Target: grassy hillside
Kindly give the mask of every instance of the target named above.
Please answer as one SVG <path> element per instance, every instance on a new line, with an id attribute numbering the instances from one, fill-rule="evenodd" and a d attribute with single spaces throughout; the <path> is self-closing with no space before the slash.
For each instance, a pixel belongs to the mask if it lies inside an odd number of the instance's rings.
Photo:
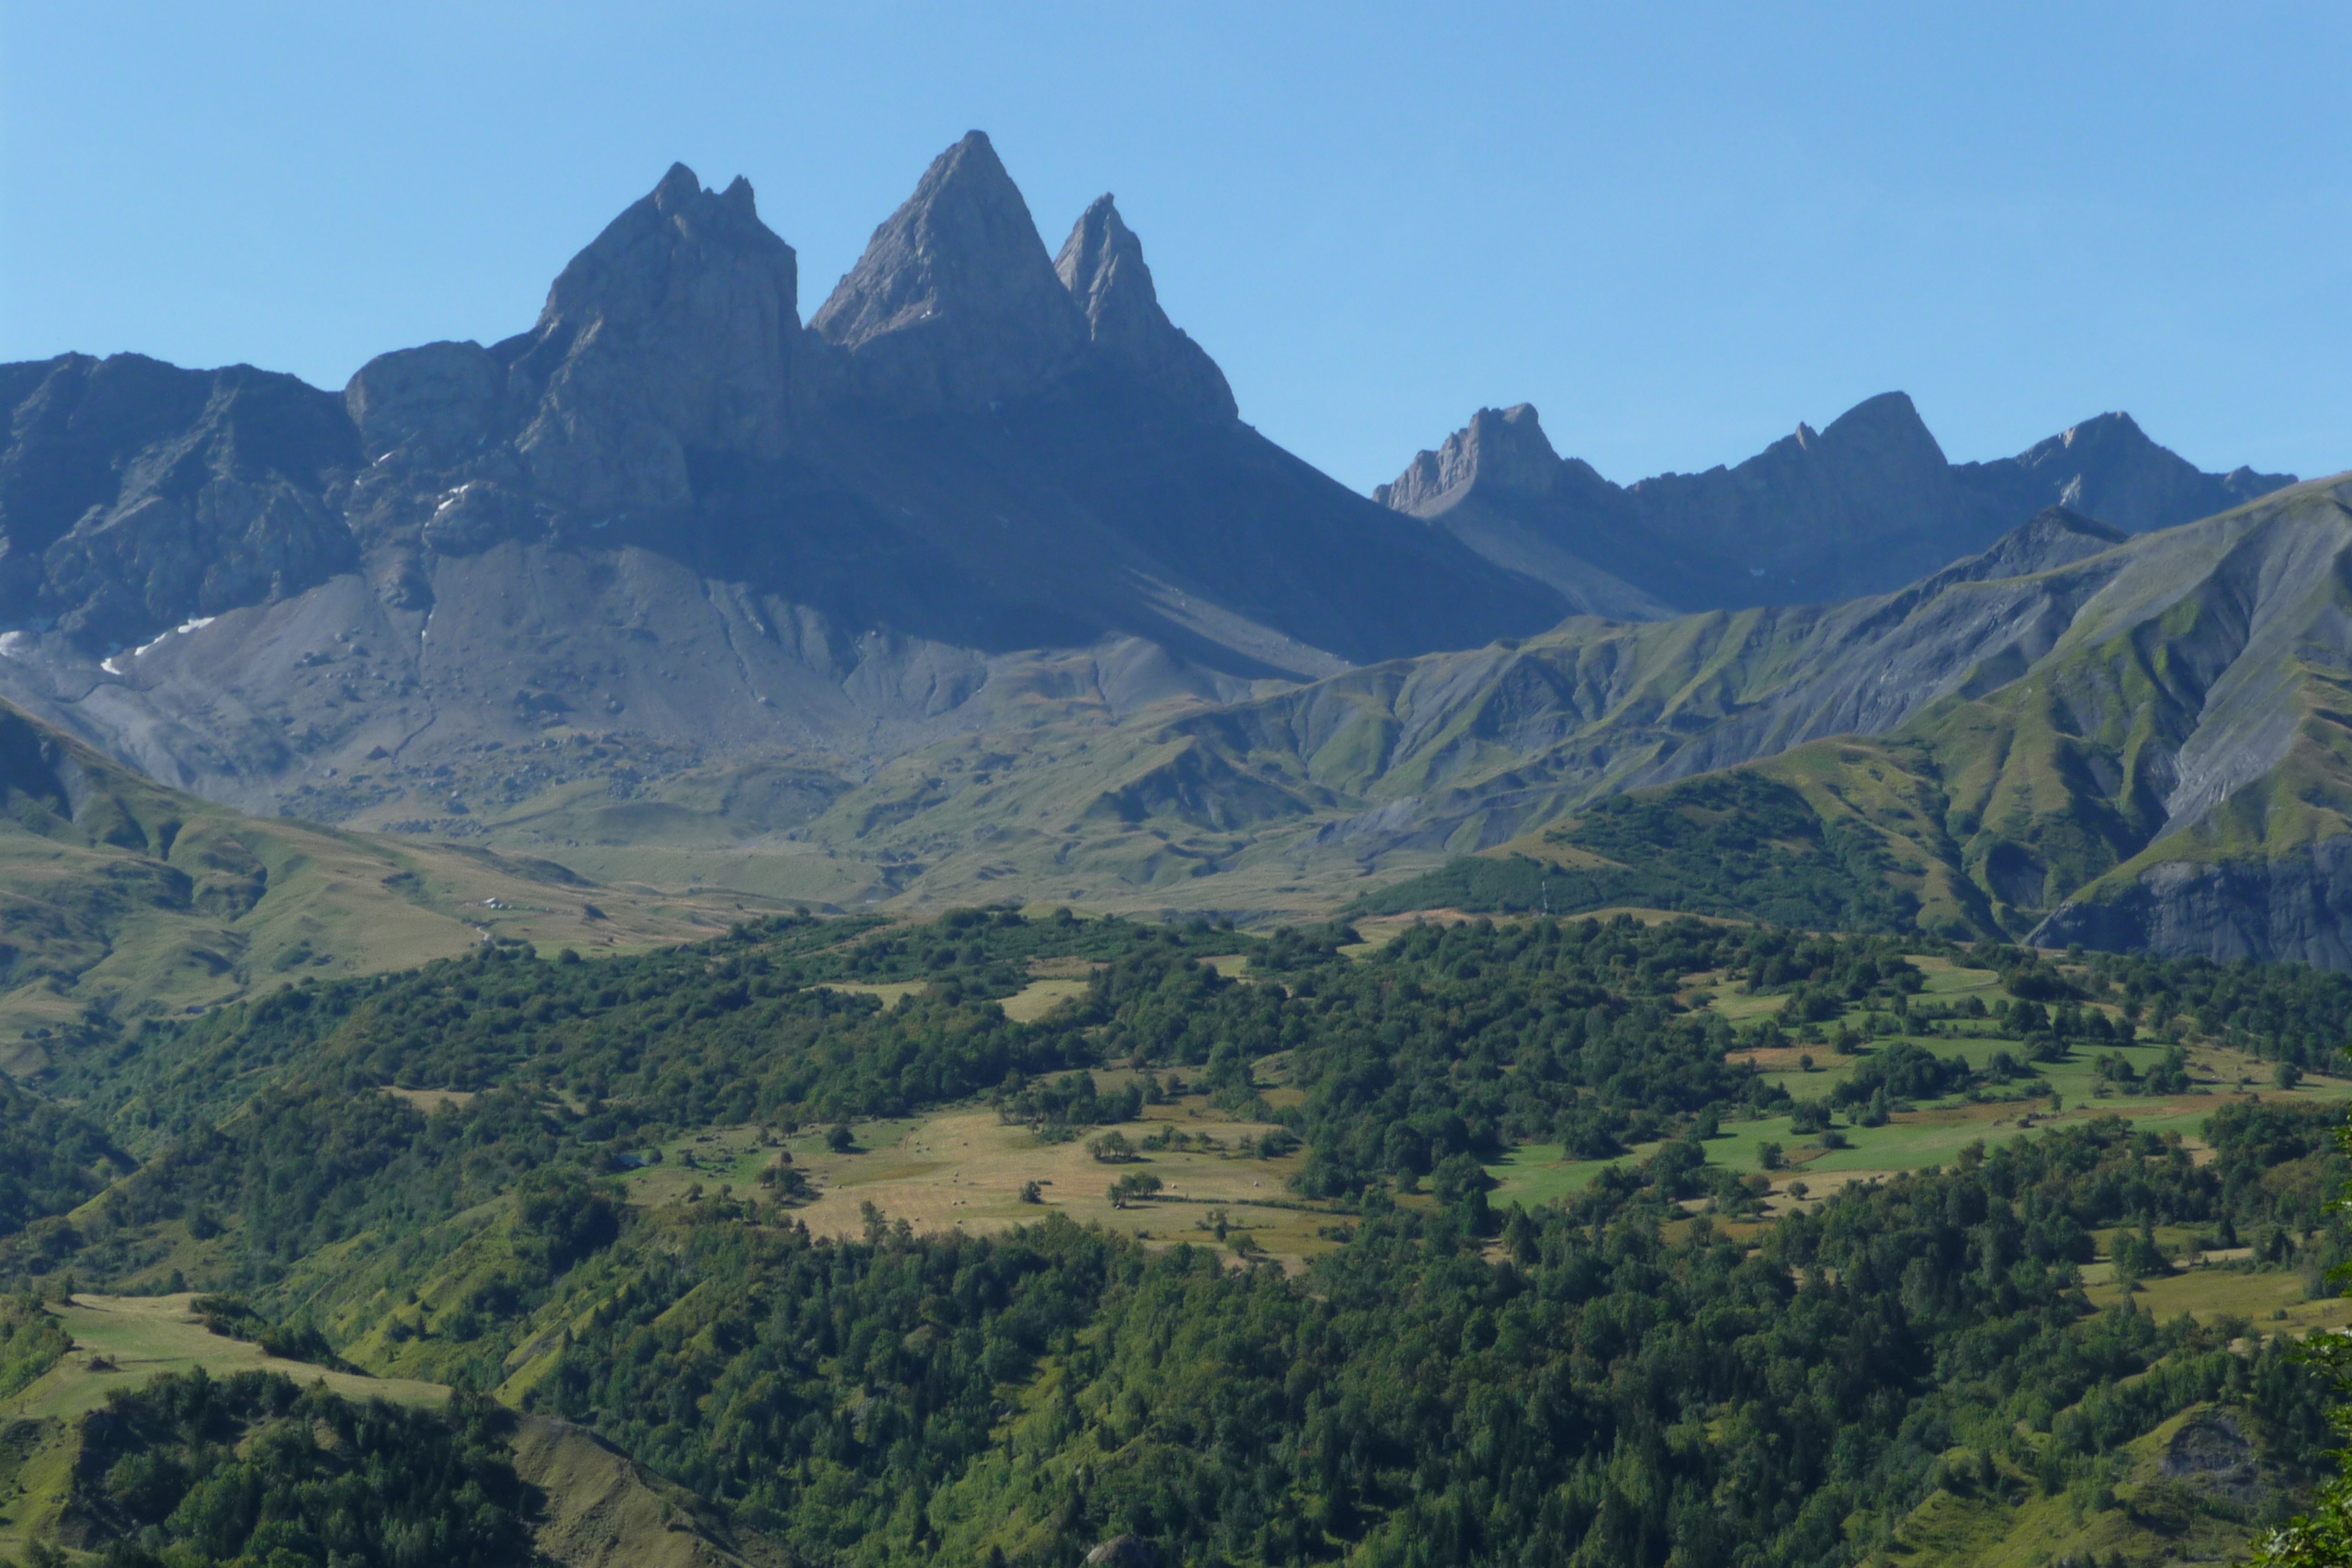
<path id="1" fill-rule="evenodd" d="M 0 1065 L 18 1073 L 37 1068 L 49 1044 L 101 1016 L 133 1020 L 206 1008 L 308 976 L 345 976 L 402 968 L 471 949 L 488 934 L 511 934 L 554 950 L 630 951 L 716 929 L 737 918 L 741 900 L 660 895 L 643 889 L 600 887 L 550 861 L 350 833 L 288 819 L 257 819 L 162 786 L 0 704 Z"/>
<path id="2" fill-rule="evenodd" d="M 2231 955 L 2279 953 L 2341 966 L 2347 947 L 2330 910 L 2337 895 L 2332 849 L 2352 822 L 2352 694 L 2326 632 L 2343 613 L 2341 574 L 2325 566 L 2352 542 L 2344 500 L 2324 485 L 2137 544 L 2032 662 L 1987 673 L 1927 706 L 1885 740 L 1819 740 L 1725 773 L 1638 790 L 1483 853 L 1500 868 L 1463 862 L 1368 896 L 1360 909 L 1527 909 L 1547 891 L 1567 911 L 1633 902 L 1832 929 L 1910 927 L 1952 936 L 2045 931 L 2043 940 Z M 1614 862 L 1561 864 L 1575 850 Z"/>

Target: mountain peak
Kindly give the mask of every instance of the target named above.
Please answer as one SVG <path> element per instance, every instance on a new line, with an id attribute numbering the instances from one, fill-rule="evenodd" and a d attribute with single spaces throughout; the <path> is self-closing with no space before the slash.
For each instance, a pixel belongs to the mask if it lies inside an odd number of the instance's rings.
<path id="1" fill-rule="evenodd" d="M 2004 470 L 2063 504 L 2110 519 L 2133 532 L 2168 526 L 2221 510 L 2295 482 L 2293 475 L 2264 475 L 2243 468 L 2227 475 L 2209 475 L 2147 436 L 2130 415 L 2117 410 L 2079 422 L 2002 464 L 1983 465 L 1989 470 Z"/>
<path id="2" fill-rule="evenodd" d="M 1986 581 L 2036 575 L 2104 552 L 2131 537 L 2124 531 L 2064 505 L 2050 505 L 2000 538 L 1977 558 L 1956 565 L 1955 577 Z"/>
<path id="3" fill-rule="evenodd" d="M 1902 391 L 1890 391 L 1864 399 L 1840 416 L 1820 433 L 1819 440 L 1830 446 L 1867 444 L 1906 450 L 1912 456 L 1922 458 L 1932 452 L 1934 464 L 1944 465 L 1946 458 L 1910 397 Z"/>
<path id="4" fill-rule="evenodd" d="M 551 287 L 539 322 L 511 363 L 513 390 L 539 407 L 518 443 L 541 486 L 567 505 L 595 511 L 667 509 L 688 500 L 684 447 L 768 454 L 782 448 L 788 421 L 790 365 L 798 330 L 796 258 L 791 247 L 758 220 L 749 182 L 739 178 L 721 195 L 704 189 L 689 167 L 675 163 L 649 194 L 629 206 L 569 263 Z"/>
<path id="5" fill-rule="evenodd" d="M 979 407 L 1040 390 L 1074 367 L 1087 343 L 1087 326 L 1055 270 L 1023 198 L 984 134 L 975 130 L 935 158 L 907 201 L 875 232 L 866 250 L 811 322 L 817 332 L 853 356 L 864 391 L 881 401 L 907 408 Z"/>
<path id="6" fill-rule="evenodd" d="M 1139 239 L 1124 223 L 1109 193 L 1090 204 L 1073 228 L 1055 261 L 1055 272 L 1082 312 L 1097 359 L 1161 395 L 1170 402 L 1217 419 L 1233 419 L 1237 411 L 1228 383 L 1210 357 L 1168 318 L 1158 300 L 1154 283 Z"/>
<path id="7" fill-rule="evenodd" d="M 1540 426 L 1538 411 L 1530 403 L 1501 410 L 1481 407 L 1466 426 L 1449 437 L 1437 451 L 1421 451 L 1396 481 L 1375 489 L 1373 499 L 1394 509 L 1423 516 L 1443 499 L 1475 484 L 1484 493 L 1531 498 L 1549 494 L 1562 463 Z"/>
<path id="8" fill-rule="evenodd" d="M 658 208 L 666 212 L 674 210 L 690 202 L 703 192 L 700 183 L 692 170 L 681 162 L 674 162 L 650 195 Z"/>
<path id="9" fill-rule="evenodd" d="M 1100 342 L 1108 331 L 1114 335 L 1133 333 L 1159 307 L 1150 272 L 1142 257 L 1140 244 L 1117 210 L 1114 196 L 1108 192 L 1092 201 L 1073 227 L 1055 262 L 1055 273 L 1086 314 L 1092 335 Z"/>
<path id="10" fill-rule="evenodd" d="M 2137 446 L 2154 446 L 2128 412 L 2110 411 L 2069 427 L 2054 439 L 2060 447 L 2071 448 L 2080 442 L 2088 446 L 2109 440 Z"/>

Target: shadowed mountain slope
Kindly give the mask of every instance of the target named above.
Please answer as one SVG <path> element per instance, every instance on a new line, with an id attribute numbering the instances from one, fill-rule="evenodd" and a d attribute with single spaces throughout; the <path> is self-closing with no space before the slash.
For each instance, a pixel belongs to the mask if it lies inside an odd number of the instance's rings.
<path id="1" fill-rule="evenodd" d="M 1395 509 L 1435 521 L 1496 562 L 1542 578 L 1594 614 L 1644 615 L 1644 598 L 1684 610 L 1837 601 L 1890 590 L 1985 545 L 2043 507 L 2063 504 L 2138 533 L 2209 516 L 2294 482 L 2292 475 L 2206 474 L 2147 438 L 2126 414 L 2104 414 L 2006 460 L 1950 465 L 1906 395 L 1892 392 L 1865 401 L 1818 433 L 1807 426 L 1735 468 L 1654 477 L 1621 489 L 1580 460 L 1557 456 L 1530 405 L 1481 410 L 1436 451 L 1426 451 L 1374 497 Z"/>

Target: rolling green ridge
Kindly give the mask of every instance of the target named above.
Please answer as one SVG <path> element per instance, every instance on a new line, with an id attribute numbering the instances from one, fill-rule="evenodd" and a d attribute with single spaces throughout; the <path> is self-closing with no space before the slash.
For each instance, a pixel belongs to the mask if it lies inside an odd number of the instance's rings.
<path id="1" fill-rule="evenodd" d="M 497 930 L 547 942 L 630 949 L 724 927 L 722 904 L 599 888 L 549 861 L 375 837 L 290 820 L 255 818 L 163 786 L 0 703 L 0 1064 L 18 1073 L 37 1069 L 53 1042 L 109 1018 L 135 1019 L 202 1009 L 310 975 L 345 975 L 399 968 L 469 949 Z"/>
<path id="2" fill-rule="evenodd" d="M 1916 902 L 1910 924 L 1951 935 L 2043 932 L 2042 940 L 2236 956 L 2284 952 L 2337 966 L 2347 958 L 2331 914 L 2335 859 L 2352 804 L 2343 667 L 2326 631 L 2342 614 L 2347 511 L 2335 488 L 2307 487 L 2251 509 L 2130 544 L 2075 569 L 2108 576 L 2032 664 L 1988 672 L 1925 708 L 1883 741 L 1820 740 L 1734 771 L 1752 783 L 1695 779 L 1635 792 L 1629 805 L 1591 809 L 1496 851 L 1539 862 L 1565 849 L 1624 854 L 1623 812 L 1640 813 L 1654 849 L 1633 872 L 1451 869 L 1373 894 L 1361 908 L 1526 908 L 1528 883 L 1548 878 L 1572 910 L 1627 902 L 1837 927 L 1859 923 L 1850 885 L 1891 887 Z M 1675 847 L 1704 840 L 1761 857 L 1760 876 L 1714 875 Z M 1879 876 L 1838 878 L 1860 845 Z M 1819 885 L 1793 906 L 1778 889 L 1792 877 Z"/>
<path id="3" fill-rule="evenodd" d="M 582 950 L 689 934 L 694 921 L 799 903 L 910 914 L 1001 900 L 1158 916 L 1205 910 L 1261 926 L 1348 908 L 1473 907 L 1660 907 L 1808 924 L 2019 937 L 2051 921 L 2050 942 L 2352 964 L 2332 911 L 2352 893 L 2352 837 L 2343 833 L 2341 589 L 2348 517 L 2341 480 L 2317 480 L 2203 521 L 2133 539 L 2059 510 L 1902 592 L 1842 605 L 1730 611 L 1630 626 L 1581 616 L 1536 637 L 1372 665 L 1222 702 L 1192 691 L 1123 709 L 1034 669 L 995 698 L 992 728 L 941 739 L 849 779 L 800 755 L 714 762 L 632 752 L 625 735 L 560 726 L 529 748 L 478 759 L 497 777 L 461 822 L 470 859 L 416 837 L 417 799 L 318 794 L 318 805 L 383 837 L 333 837 L 334 852 L 398 860 L 367 876 L 323 877 L 327 840 L 304 840 L 259 884 L 201 859 L 215 838 L 253 849 L 313 831 L 200 809 L 75 752 L 121 804 L 59 819 L 46 772 L 17 787 L 24 889 L 70 888 L 19 912 L 24 1026 L 62 1028 L 93 1001 L 133 1009 L 207 1004 L 311 963 L 367 969 L 442 950 L 469 923 Z M 162 802 L 199 826 L 177 860 L 111 842 L 119 820 L 154 838 Z M 1517 854 L 1557 866 L 1527 906 L 1524 876 L 1454 863 Z M 1755 830 L 1696 821 L 1722 790 L 1741 794 Z M 254 910 L 195 928 L 195 917 L 240 888 L 262 889 Z M 1728 768 L 1766 783 L 1697 784 Z M 614 920 L 603 927 L 574 911 L 591 901 Z M 329 908 L 294 913 L 306 887 Z"/>

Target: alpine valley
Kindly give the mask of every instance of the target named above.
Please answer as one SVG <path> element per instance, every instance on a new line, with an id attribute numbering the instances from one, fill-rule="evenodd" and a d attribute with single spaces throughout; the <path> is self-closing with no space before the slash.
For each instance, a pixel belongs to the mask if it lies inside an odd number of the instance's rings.
<path id="1" fill-rule="evenodd" d="M 1482 410 L 1367 498 L 1259 436 L 1213 358 L 1162 310 L 1140 242 L 1105 195 L 1051 251 L 986 136 L 945 150 L 814 314 L 751 189 L 674 167 L 571 260 L 527 331 L 383 353 L 336 393 L 250 366 L 186 370 L 129 353 L 0 366 L 0 1561 L 156 1568 L 1486 1565 L 1594 1568 L 2144 1568 L 2298 1552 L 2297 1510 L 2328 1506 L 2331 1384 L 2303 1336 L 2352 1325 L 2341 1128 L 2352 986 L 2352 478 L 2202 471 L 2108 412 L 2002 459 L 1954 463 L 1895 391 L 1730 467 L 1617 484 L 1554 447 L 1531 405 Z"/>
<path id="2" fill-rule="evenodd" d="M 942 154 L 804 327 L 793 251 L 761 222 L 745 182 L 714 194 L 677 167 L 565 268 L 534 328 L 496 345 L 439 342 L 373 360 L 338 397 L 250 367 L 189 373 L 129 355 L 0 366 L 9 424 L 0 480 L 0 692 L 31 716 L 173 786 L 246 811 L 515 851 L 600 881 L 841 908 L 923 908 L 1000 897 L 1266 917 L 1328 910 L 1395 876 L 1524 838 L 1612 792 L 1772 756 L 1823 736 L 1939 732 L 1915 834 L 1878 822 L 1945 928 L 2024 935 L 2078 892 L 2063 930 L 2088 941 L 2337 962 L 2322 690 L 2336 666 L 2340 497 L 2279 475 L 2200 473 L 2110 414 L 2000 462 L 1949 464 L 1906 397 L 1888 393 L 1732 468 L 1616 486 L 1553 452 L 1530 407 L 1486 411 L 1367 501 L 1256 436 L 1211 359 L 1160 310 L 1140 244 L 1104 196 L 1050 256 L 992 146 L 976 132 Z M 2007 737 L 2032 727 L 2033 784 Z"/>

